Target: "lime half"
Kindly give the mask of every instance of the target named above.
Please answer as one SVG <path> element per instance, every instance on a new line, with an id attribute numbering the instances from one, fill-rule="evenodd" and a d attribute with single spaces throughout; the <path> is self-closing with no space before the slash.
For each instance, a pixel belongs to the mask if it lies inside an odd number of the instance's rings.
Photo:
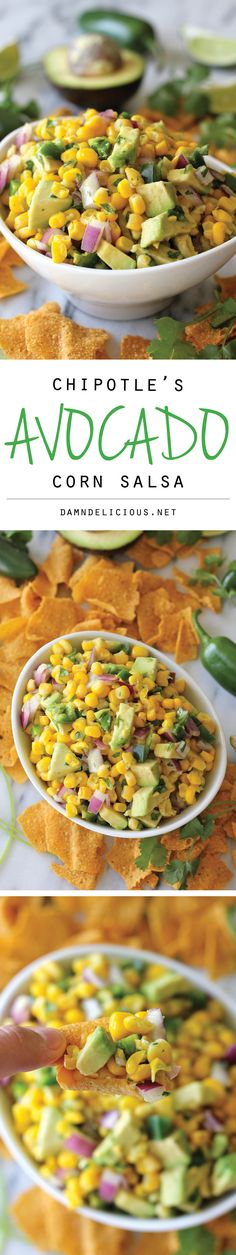
<path id="1" fill-rule="evenodd" d="M 207 66 L 217 66 L 221 68 L 228 67 L 236 64 L 236 39 L 232 39 L 217 35 L 214 32 L 202 31 L 193 27 L 186 26 L 182 30 L 182 35 L 184 42 L 191 57 L 200 64 Z"/>

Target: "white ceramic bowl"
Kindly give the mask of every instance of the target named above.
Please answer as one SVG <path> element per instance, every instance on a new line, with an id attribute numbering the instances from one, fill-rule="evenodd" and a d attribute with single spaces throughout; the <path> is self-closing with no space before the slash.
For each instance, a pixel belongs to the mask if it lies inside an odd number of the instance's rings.
<path id="1" fill-rule="evenodd" d="M 184 1229 L 200 1224 L 209 1222 L 228 1212 L 236 1206 L 236 1192 L 232 1192 L 206 1204 L 200 1211 L 170 1218 L 144 1220 L 118 1212 L 113 1214 L 106 1211 L 93 1209 L 85 1206 L 79 1209 L 81 1215 L 110 1226 L 138 1232 L 159 1232 Z M 204 991 L 211 997 L 217 999 L 225 1009 L 231 1023 L 236 1026 L 236 1004 L 215 984 L 186 965 L 152 952 L 132 949 L 115 945 L 95 943 L 96 953 L 108 955 L 113 959 L 126 958 L 128 954 L 131 959 L 140 959 L 161 964 L 168 969 L 174 970 L 187 979 L 196 987 Z M 66 1205 L 66 1201 L 63 1192 L 54 1187 L 43 1177 L 18 1136 L 14 1125 L 8 1096 L 3 1088 L 0 1092 L 0 1132 L 13 1157 L 30 1177 L 36 1185 L 43 1189 L 59 1202 Z M 62 960 L 66 964 L 68 960 L 88 954 L 89 945 L 78 945 L 58 950 L 42 957 L 25 968 L 12 979 L 0 996 L 0 1020 L 3 1021 L 8 1015 L 14 998 L 28 989 L 29 980 L 45 960 Z"/>
<path id="2" fill-rule="evenodd" d="M 142 270 L 107 271 L 78 267 L 66 263 L 58 264 L 29 248 L 12 233 L 2 219 L 1 224 L 2 233 L 22 259 L 22 263 L 28 264 L 39 276 L 42 280 L 47 280 L 67 292 L 82 311 L 98 318 L 123 321 L 130 319 L 136 320 L 157 312 L 171 300 L 189 288 L 199 284 L 221 269 L 236 254 L 236 237 L 206 252 L 193 257 Z M 15 142 L 19 128 L 10 133 L 0 144 L 0 162 L 5 158 L 10 144 Z"/>
<path id="3" fill-rule="evenodd" d="M 208 699 L 191 677 L 167 655 L 148 646 L 150 655 L 165 663 L 170 671 L 174 669 L 177 676 L 185 680 L 186 695 L 197 709 L 205 712 L 214 719 L 216 727 L 216 753 L 212 770 L 208 775 L 204 789 L 194 804 L 189 806 L 176 817 L 160 823 L 157 828 L 143 829 L 138 834 L 127 829 L 116 832 L 119 837 L 133 839 L 157 835 L 161 836 L 195 818 L 212 801 L 219 789 L 225 774 L 227 762 L 226 746 L 222 729 L 215 712 Z M 37 666 L 42 662 L 48 661 L 54 642 L 52 641 L 38 650 L 29 660 L 20 673 L 13 695 L 12 708 L 12 725 L 14 739 L 18 755 L 26 773 L 43 798 L 58 811 L 60 815 L 64 813 L 61 805 L 48 794 L 45 784 L 41 782 L 29 757 L 30 741 L 20 722 L 20 713 L 27 684 Z M 83 631 L 65 635 L 63 639 L 71 641 L 74 646 L 81 641 L 94 639 L 94 631 Z M 121 646 L 127 644 L 135 645 L 140 643 L 131 638 L 106 632 L 102 632 L 101 639 L 115 641 Z M 115 836 L 115 830 L 99 823 L 89 823 L 86 818 L 86 827 L 94 832 L 109 836 Z M 85 827 L 85 822 L 78 817 L 73 821 L 81 827 Z"/>

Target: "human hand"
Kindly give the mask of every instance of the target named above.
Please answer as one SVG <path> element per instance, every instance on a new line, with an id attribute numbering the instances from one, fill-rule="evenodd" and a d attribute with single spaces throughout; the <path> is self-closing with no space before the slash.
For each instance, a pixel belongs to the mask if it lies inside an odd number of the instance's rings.
<path id="1" fill-rule="evenodd" d="M 45 1066 L 54 1064 L 58 1061 L 66 1047 L 66 1035 L 61 1031 L 41 1025 L 33 1028 L 15 1024 L 9 1024 L 0 1028 L 0 1079 L 4 1080 L 18 1072 L 30 1071 Z"/>

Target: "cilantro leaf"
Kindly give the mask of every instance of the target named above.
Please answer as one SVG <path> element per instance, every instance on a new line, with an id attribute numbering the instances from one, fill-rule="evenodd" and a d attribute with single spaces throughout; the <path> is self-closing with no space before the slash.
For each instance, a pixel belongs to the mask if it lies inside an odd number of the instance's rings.
<path id="1" fill-rule="evenodd" d="M 197 1226 L 187 1230 L 180 1231 L 178 1235 L 178 1255 L 192 1255 L 194 1250 L 194 1255 L 215 1255 L 216 1249 L 216 1243 L 215 1236 L 204 1227 L 200 1226 Z"/>
<path id="2" fill-rule="evenodd" d="M 223 325 L 232 318 L 236 318 L 236 299 L 232 297 L 227 297 L 224 301 L 220 301 L 216 306 L 215 311 L 211 315 L 211 323 L 213 327 L 217 328 Z"/>
<path id="3" fill-rule="evenodd" d="M 141 851 L 138 857 L 135 861 L 135 865 L 142 870 L 146 870 L 150 864 L 154 867 L 160 869 L 165 869 L 167 857 L 167 852 L 157 839 L 156 837 L 151 837 L 145 839 L 142 843 Z"/>
<path id="4" fill-rule="evenodd" d="M 194 875 L 198 868 L 200 859 L 198 858 L 191 861 L 187 860 L 182 861 L 177 859 L 173 860 L 165 872 L 166 882 L 172 885 L 178 882 L 181 888 L 185 889 L 188 875 L 190 874 Z"/>
<path id="5" fill-rule="evenodd" d="M 186 838 L 190 837 L 194 838 L 199 836 L 203 840 L 207 840 L 211 836 L 214 826 L 214 817 L 209 814 L 204 817 L 200 820 L 197 818 L 190 821 L 182 827 L 182 835 Z"/>
<path id="6" fill-rule="evenodd" d="M 149 347 L 149 354 L 154 360 L 173 359 L 192 358 L 196 356 L 193 346 L 184 341 L 183 336 L 185 324 L 171 317 L 164 316 L 156 322 L 158 338 L 152 341 Z"/>

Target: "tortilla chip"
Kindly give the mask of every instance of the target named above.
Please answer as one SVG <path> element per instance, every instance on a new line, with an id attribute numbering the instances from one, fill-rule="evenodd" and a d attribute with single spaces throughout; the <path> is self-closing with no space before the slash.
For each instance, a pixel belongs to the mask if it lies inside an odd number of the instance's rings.
<path id="1" fill-rule="evenodd" d="M 14 580 L 7 577 L 8 576 L 0 575 L 0 604 L 5 604 L 15 599 L 18 595 L 18 589 L 16 584 Z"/>
<path id="2" fill-rule="evenodd" d="M 130 1081 L 125 1077 L 114 1078 L 109 1071 L 106 1065 L 102 1068 L 94 1075 L 84 1077 L 77 1069 L 70 1070 L 65 1068 L 63 1060 L 65 1051 L 63 1047 L 63 1058 L 58 1062 L 56 1070 L 57 1081 L 62 1088 L 85 1092 L 93 1091 L 114 1094 L 114 1087 L 117 1086 L 116 1093 L 125 1095 L 130 1094 Z M 109 1017 L 104 1016 L 97 1019 L 70 1025 L 62 1030 L 63 1037 L 66 1041 L 67 1045 L 78 1045 L 78 1049 L 82 1049 L 88 1038 L 101 1023 L 106 1031 L 109 1026 Z"/>
<path id="3" fill-rule="evenodd" d="M 85 563 L 78 575 L 78 579 L 72 590 L 73 599 L 80 604 L 84 602 L 99 605 L 107 610 L 118 620 L 123 618 L 128 622 L 133 620 L 139 597 L 133 581 L 133 564 L 129 562 L 119 566 L 114 564 L 112 560 L 101 558 L 93 561 L 89 567 Z"/>
<path id="4" fill-rule="evenodd" d="M 52 598 L 44 596 L 40 604 L 30 617 L 27 628 L 27 634 L 30 639 L 47 641 L 50 631 L 51 639 L 62 636 L 66 634 L 72 633 L 77 620 L 77 610 L 71 598 Z"/>
<path id="5" fill-rule="evenodd" d="M 0 645 L 6 641 L 4 640 L 11 640 L 15 638 L 21 631 L 25 624 L 26 620 L 21 616 L 17 616 L 13 618 L 10 618 L 5 622 L 0 623 Z"/>
<path id="6" fill-rule="evenodd" d="M 191 607 L 187 606 L 181 613 L 176 643 L 175 652 L 176 662 L 180 664 L 185 661 L 193 660 L 197 657 L 199 648 L 199 639 L 193 621 Z"/>
<path id="7" fill-rule="evenodd" d="M 73 570 L 73 548 L 68 542 L 58 535 L 52 545 L 48 556 L 41 566 L 38 579 L 42 578 L 42 585 L 44 576 L 46 576 L 46 582 L 52 583 L 56 587 L 62 584 L 68 584 Z"/>
<path id="8" fill-rule="evenodd" d="M 110 337 L 108 333 L 104 330 L 95 328 L 90 328 L 78 325 L 68 318 L 61 318 L 61 351 L 59 355 L 64 360 L 77 359 L 108 359 L 107 349 Z"/>
<path id="9" fill-rule="evenodd" d="M 23 359 L 27 358 L 25 332 L 25 315 L 18 315 L 17 317 L 10 319 L 6 319 L 0 318 L 0 345 L 2 350 L 8 359 Z"/>
<path id="10" fill-rule="evenodd" d="M 120 345 L 120 359 L 127 360 L 144 360 L 142 359 L 150 360 L 148 349 L 151 341 L 142 337 L 130 334 L 122 337 Z"/>
<path id="11" fill-rule="evenodd" d="M 95 889 L 99 875 L 103 872 L 105 851 L 105 840 L 101 835 L 86 828 L 82 828 L 54 810 L 46 801 L 29 807 L 18 817 L 24 834 L 35 849 L 40 852 L 47 852 L 61 860 L 63 867 L 53 864 L 53 869 L 58 876 L 66 878 L 67 869 L 70 874 L 71 883 L 82 890 Z"/>
<path id="12" fill-rule="evenodd" d="M 209 845 L 200 860 L 200 864 L 198 869 L 194 876 L 188 876 L 188 889 L 196 890 L 201 889 L 207 890 L 224 889 L 232 878 L 231 873 L 224 862 L 213 853 L 211 855 L 211 845 Z"/>
<path id="13" fill-rule="evenodd" d="M 140 841 L 137 836 L 137 839 L 123 838 L 115 838 L 112 848 L 107 855 L 109 866 L 123 878 L 128 889 L 134 889 L 143 888 L 145 883 L 151 876 L 154 880 L 152 887 L 156 887 L 158 880 L 158 872 L 149 865 L 147 869 L 143 871 L 136 865 L 136 860 L 140 853 Z"/>
<path id="14" fill-rule="evenodd" d="M 26 289 L 27 285 L 15 277 L 9 265 L 4 265 L 4 267 L 1 267 L 0 278 L 0 299 L 8 298 L 10 296 L 15 295 L 22 291 Z"/>
<path id="15" fill-rule="evenodd" d="M 225 328 L 219 328 L 219 329 L 212 327 L 210 321 L 202 319 L 203 321 L 189 323 L 185 327 L 184 336 L 188 343 L 189 342 L 198 350 L 205 347 L 209 344 L 218 345 L 222 344 L 225 337 Z"/>
<path id="16" fill-rule="evenodd" d="M 48 1254 L 50 1250 L 56 1255 L 99 1255 L 103 1255 L 107 1240 L 107 1226 L 95 1222 L 69 1210 L 37 1187 L 33 1187 L 22 1194 L 18 1197 L 11 1208 L 11 1214 L 14 1222 L 33 1246 L 36 1240 L 38 1249 Z M 112 1255 L 125 1255 L 128 1245 L 126 1232 L 116 1227 L 109 1230 L 109 1248 Z"/>

